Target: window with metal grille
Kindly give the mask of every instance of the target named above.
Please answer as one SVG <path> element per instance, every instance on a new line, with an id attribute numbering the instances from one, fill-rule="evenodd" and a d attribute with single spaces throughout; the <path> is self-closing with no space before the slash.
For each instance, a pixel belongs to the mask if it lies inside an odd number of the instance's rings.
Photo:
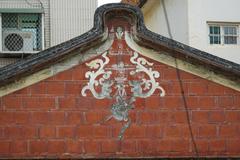
<path id="1" fill-rule="evenodd" d="M 235 45 L 239 44 L 239 37 L 238 32 L 239 26 L 235 25 L 221 24 L 222 25 L 212 24 L 210 25 L 209 26 L 209 43 L 212 44 L 226 44 L 226 45 L 230 44 Z"/>
<path id="2" fill-rule="evenodd" d="M 210 31 L 210 35 L 209 33 L 210 40 L 210 44 L 221 44 L 221 37 L 220 26 L 211 26 L 209 27 Z"/>
<path id="3" fill-rule="evenodd" d="M 24 51 L 22 52 L 40 51 L 42 48 L 42 37 L 41 18 L 41 14 L 35 13 L 3 13 L 2 16 L 2 50 L 5 51 Z"/>
<path id="4" fill-rule="evenodd" d="M 224 32 L 224 44 L 237 44 L 237 27 L 228 26 L 224 26 L 223 28 Z"/>

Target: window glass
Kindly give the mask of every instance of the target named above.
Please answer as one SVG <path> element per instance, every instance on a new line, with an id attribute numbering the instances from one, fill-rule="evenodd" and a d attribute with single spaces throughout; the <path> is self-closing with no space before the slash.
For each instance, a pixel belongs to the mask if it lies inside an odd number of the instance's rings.
<path id="1" fill-rule="evenodd" d="M 224 31 L 224 44 L 237 44 L 237 27 L 227 26 L 225 26 L 223 27 Z"/>
<path id="2" fill-rule="evenodd" d="M 210 44 L 221 44 L 221 41 L 220 28 L 219 26 L 210 26 L 209 29 L 209 34 L 210 32 L 209 36 Z"/>

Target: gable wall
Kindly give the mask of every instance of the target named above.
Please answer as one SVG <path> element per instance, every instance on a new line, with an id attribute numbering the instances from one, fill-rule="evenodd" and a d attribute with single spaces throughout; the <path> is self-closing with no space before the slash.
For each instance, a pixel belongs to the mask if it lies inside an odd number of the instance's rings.
<path id="1" fill-rule="evenodd" d="M 186 116 L 186 111 L 184 105 L 184 101 L 175 69 L 166 65 L 156 62 L 153 68 L 157 70 L 162 74 L 159 79 L 160 85 L 166 90 L 166 96 L 160 98 L 157 93 L 148 98 L 144 99 L 138 99 L 135 104 L 136 108 L 130 112 L 133 123 L 126 131 L 123 142 L 118 141 L 117 136 L 122 124 L 114 120 L 103 123 L 103 119 L 110 114 L 109 108 L 111 100 L 96 100 L 89 92 L 87 97 L 81 97 L 81 90 L 86 81 L 84 74 L 88 69 L 84 64 L 65 71 L 45 80 L 23 89 L 0 98 L 0 157 L 90 157 L 94 156 L 99 157 L 126 157 L 177 156 L 195 156 L 194 152 Z M 191 124 L 198 151 L 203 156 L 239 156 L 240 151 L 238 146 L 240 142 L 240 93 L 222 86 L 182 71 L 180 71 L 182 81 Z"/>

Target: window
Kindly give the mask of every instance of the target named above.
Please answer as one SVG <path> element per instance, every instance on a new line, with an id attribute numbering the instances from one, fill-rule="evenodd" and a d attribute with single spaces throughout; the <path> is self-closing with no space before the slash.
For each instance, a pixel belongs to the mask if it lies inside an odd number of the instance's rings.
<path id="1" fill-rule="evenodd" d="M 224 44 L 237 44 L 237 27 L 233 27 L 225 26 L 223 27 L 224 33 Z"/>
<path id="2" fill-rule="evenodd" d="M 220 30 L 220 26 L 210 26 L 210 35 L 209 33 L 210 40 L 210 44 L 221 44 L 221 37 Z"/>
<path id="3" fill-rule="evenodd" d="M 38 51 L 42 50 L 42 35 L 41 18 L 41 14 L 35 13 L 2 13 L 2 51 L 7 51 L 14 52 L 18 51 L 23 52 L 31 52 Z"/>
<path id="4" fill-rule="evenodd" d="M 224 44 L 229 45 L 227 44 L 237 45 L 239 43 L 238 29 L 239 28 L 238 26 L 230 25 L 222 24 L 224 25 L 209 25 L 209 43 L 212 44 Z"/>

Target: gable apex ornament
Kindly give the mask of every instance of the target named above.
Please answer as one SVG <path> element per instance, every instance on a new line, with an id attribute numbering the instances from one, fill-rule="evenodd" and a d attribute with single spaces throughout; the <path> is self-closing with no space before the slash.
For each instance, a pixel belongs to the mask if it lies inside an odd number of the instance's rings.
<path id="1" fill-rule="evenodd" d="M 112 100 L 112 105 L 110 106 L 111 114 L 103 121 L 107 121 L 113 118 L 118 121 L 125 122 L 124 126 L 121 129 L 118 138 L 121 140 L 123 137 L 125 131 L 131 124 L 131 120 L 129 116 L 129 111 L 134 109 L 134 104 L 137 98 L 147 98 L 151 96 L 157 91 L 160 97 L 165 96 L 165 90 L 161 87 L 159 83 L 156 79 L 160 77 L 160 73 L 152 68 L 154 64 L 150 62 L 133 50 L 127 45 L 125 41 L 125 34 L 122 27 L 118 26 L 112 34 L 114 37 L 114 41 L 112 47 L 103 53 L 102 53 L 100 58 L 97 58 L 86 63 L 86 65 L 90 70 L 85 73 L 85 77 L 88 79 L 88 83 L 82 88 L 81 92 L 82 96 L 87 96 L 87 91 L 90 91 L 94 98 L 99 99 L 103 99 L 107 98 Z M 111 59 L 115 61 L 115 63 L 111 63 Z"/>

